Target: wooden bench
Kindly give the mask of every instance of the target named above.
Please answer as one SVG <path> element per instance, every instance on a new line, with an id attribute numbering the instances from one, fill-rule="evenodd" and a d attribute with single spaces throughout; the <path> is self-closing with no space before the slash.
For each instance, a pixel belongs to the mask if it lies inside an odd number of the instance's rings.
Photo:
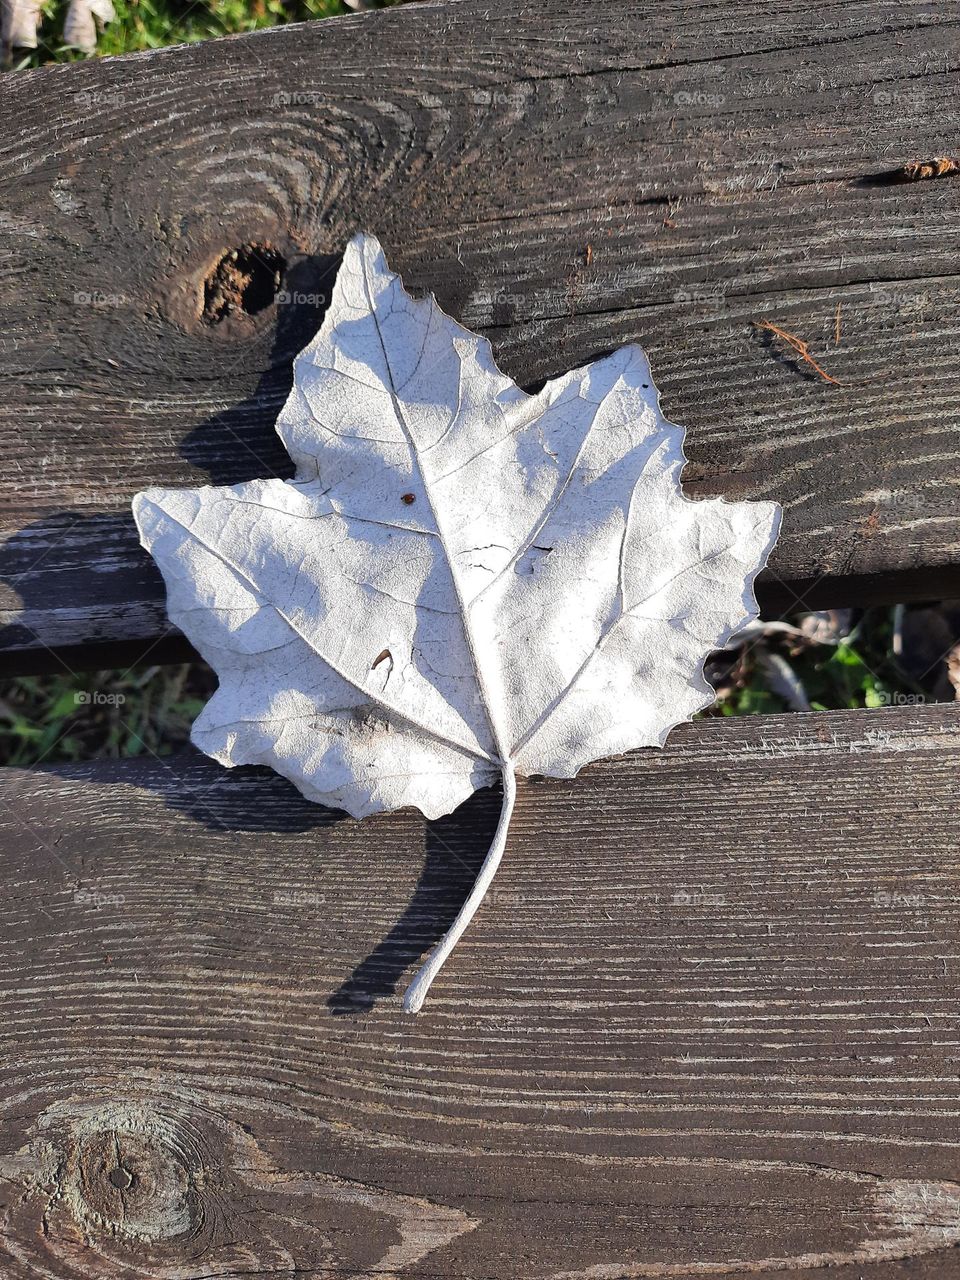
<path id="1" fill-rule="evenodd" d="M 0 1274 L 4 1280 L 200 1280 L 308 1276 L 594 1280 L 751 1274 L 883 1280 L 960 1276 L 960 917 L 957 843 L 960 712 L 936 706 L 698 722 L 676 730 L 665 750 L 597 763 L 574 782 L 525 783 L 497 886 L 415 1020 L 400 1014 L 397 992 L 463 900 L 496 820 L 497 798 L 485 793 L 437 824 L 406 811 L 358 823 L 305 802 L 272 774 L 224 770 L 197 755 L 1 771 Z M 271 427 L 289 386 L 291 357 L 316 330 L 340 251 L 358 227 L 376 232 L 406 281 L 491 338 L 502 366 L 527 387 L 630 339 L 646 346 L 671 418 L 689 426 L 687 493 L 782 501 L 785 531 L 761 590 L 765 610 L 946 597 L 960 589 L 958 179 L 896 183 L 880 176 L 911 161 L 957 150 L 959 14 L 929 3 L 578 3 L 436 2 L 148 54 L 7 76 L 0 91 L 0 273 L 2 662 L 7 673 L 175 659 L 186 647 L 166 626 L 160 578 L 137 544 L 128 502 L 138 488 L 291 474 Z M 764 319 L 807 340 L 833 384 L 755 326 Z"/>

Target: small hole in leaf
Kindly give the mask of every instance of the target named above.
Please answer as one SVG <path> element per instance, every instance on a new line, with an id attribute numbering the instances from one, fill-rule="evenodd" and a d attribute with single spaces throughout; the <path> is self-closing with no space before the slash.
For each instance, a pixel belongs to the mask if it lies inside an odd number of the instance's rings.
<path id="1" fill-rule="evenodd" d="M 218 324 L 232 314 L 240 312 L 253 316 L 272 305 L 280 287 L 286 263 L 281 254 L 269 244 L 249 244 L 225 253 L 204 280 L 204 297 L 203 318 L 209 324 Z"/>
<path id="2" fill-rule="evenodd" d="M 412 492 L 403 494 L 401 499 L 404 504 L 409 505 L 413 504 L 415 501 L 415 496 Z"/>
<path id="3" fill-rule="evenodd" d="M 379 664 L 387 660 L 392 660 L 392 655 L 389 649 L 384 649 L 375 659 L 370 670 L 376 669 Z"/>

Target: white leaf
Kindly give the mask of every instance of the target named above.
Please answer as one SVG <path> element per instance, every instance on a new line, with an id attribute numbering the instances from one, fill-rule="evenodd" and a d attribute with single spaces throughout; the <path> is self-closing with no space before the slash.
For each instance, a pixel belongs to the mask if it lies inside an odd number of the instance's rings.
<path id="1" fill-rule="evenodd" d="M 505 800 L 500 828 L 471 898 L 406 995 L 414 1009 L 483 895 L 502 852 L 518 773 L 570 778 L 590 760 L 664 742 L 670 729 L 714 698 L 702 675 L 703 659 L 757 614 L 752 583 L 774 543 L 781 513 L 774 502 L 689 501 L 680 494 L 683 430 L 663 419 L 644 353 L 635 345 L 550 382 L 530 397 L 496 368 L 489 343 L 453 322 L 431 299 L 412 300 L 372 236 L 358 235 L 348 246 L 323 328 L 295 361 L 294 386 L 276 426 L 298 469 L 294 481 L 263 479 L 230 487 L 145 491 L 133 501 L 138 527 L 167 582 L 169 615 L 216 670 L 221 685 L 193 726 L 194 744 L 226 765 L 267 764 L 294 782 L 307 797 L 360 817 L 409 804 L 436 818 L 502 775 Z"/>

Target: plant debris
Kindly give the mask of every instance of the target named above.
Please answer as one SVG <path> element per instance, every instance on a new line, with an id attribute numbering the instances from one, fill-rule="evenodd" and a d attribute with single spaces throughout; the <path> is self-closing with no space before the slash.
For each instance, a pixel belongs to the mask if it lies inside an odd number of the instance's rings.
<path id="1" fill-rule="evenodd" d="M 936 179 L 960 173 L 960 158 L 941 156 L 925 160 L 909 162 L 896 171 L 903 181 L 909 182 Z"/>
<path id="2" fill-rule="evenodd" d="M 838 380 L 827 373 L 812 355 L 806 342 L 787 330 L 766 320 L 752 322 L 754 327 L 770 332 L 785 343 L 826 382 L 836 385 L 842 385 Z"/>

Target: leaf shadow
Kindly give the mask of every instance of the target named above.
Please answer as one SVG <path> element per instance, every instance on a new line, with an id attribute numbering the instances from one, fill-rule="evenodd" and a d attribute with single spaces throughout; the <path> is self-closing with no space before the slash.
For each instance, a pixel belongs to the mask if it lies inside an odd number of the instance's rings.
<path id="1" fill-rule="evenodd" d="M 29 768 L 58 777 L 76 779 L 88 776 L 94 785 L 134 786 L 155 792 L 170 810 L 181 814 L 206 830 L 223 834 L 265 834 L 288 835 L 321 832 L 350 818 L 345 812 L 311 802 L 301 795 L 291 783 L 265 766 L 241 766 L 226 770 L 190 744 L 170 754 L 159 756 L 149 751 L 140 755 L 80 762 L 66 761 L 41 761 Z"/>
<path id="2" fill-rule="evenodd" d="M 401 977 L 437 943 L 453 923 L 473 885 L 496 830 L 500 808 L 499 792 L 487 787 L 472 796 L 450 815 L 425 823 L 425 861 L 409 903 L 391 929 L 328 999 L 326 1004 L 334 1016 L 354 1016 L 367 1013 L 379 1000 L 394 996 Z"/>
<path id="3" fill-rule="evenodd" d="M 207 830 L 225 835 L 315 835 L 319 842 L 314 855 L 322 864 L 324 833 L 339 823 L 355 821 L 344 812 L 306 800 L 291 783 L 267 768 L 255 766 L 222 769 L 191 746 L 161 758 L 141 757 L 142 768 L 129 758 L 88 762 L 40 762 L 33 770 L 67 781 L 88 779 L 100 789 L 111 784 L 152 789 L 167 807 Z M 367 1014 L 379 1001 L 395 996 L 401 979 L 447 933 L 474 883 L 498 825 L 501 804 L 500 789 L 487 787 L 475 793 L 452 813 L 434 821 L 423 820 L 424 861 L 410 900 L 386 934 L 329 996 L 325 1004 L 334 1017 Z M 285 865 L 286 845 L 270 843 L 267 866 Z M 251 844 L 237 844 L 234 854 L 238 868 L 249 859 Z"/>

